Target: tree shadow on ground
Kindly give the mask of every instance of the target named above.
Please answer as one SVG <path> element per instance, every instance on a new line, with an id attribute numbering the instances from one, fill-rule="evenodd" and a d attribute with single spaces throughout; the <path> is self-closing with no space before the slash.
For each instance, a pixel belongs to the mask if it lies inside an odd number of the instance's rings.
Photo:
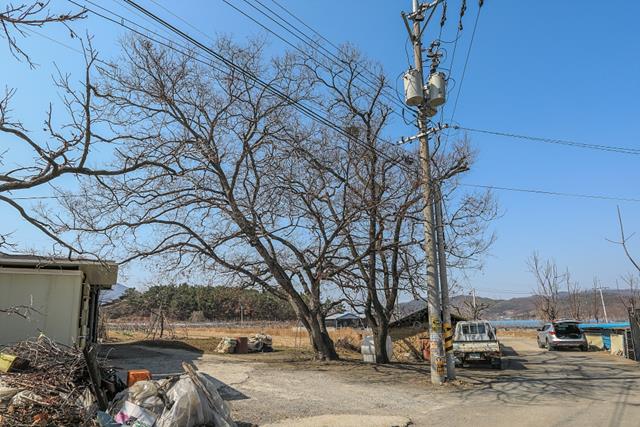
<path id="1" fill-rule="evenodd" d="M 559 400 L 572 401 L 579 399 L 609 402 L 620 397 L 622 392 L 637 398 L 625 400 L 625 405 L 640 407 L 640 373 L 637 368 L 614 359 L 608 360 L 595 357 L 585 353 L 541 351 L 528 353 L 525 358 L 510 356 L 508 369 L 502 373 L 491 373 L 479 371 L 468 371 L 464 377 L 476 386 L 463 392 L 464 398 L 471 398 L 477 395 L 486 398 L 492 398 L 502 403 L 519 404 L 542 404 L 546 402 Z M 515 363 L 525 364 L 524 369 L 518 369 Z"/>

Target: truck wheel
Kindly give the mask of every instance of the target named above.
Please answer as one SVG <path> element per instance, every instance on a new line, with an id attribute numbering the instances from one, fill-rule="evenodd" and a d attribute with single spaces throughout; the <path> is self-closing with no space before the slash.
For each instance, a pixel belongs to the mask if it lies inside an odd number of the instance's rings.
<path id="1" fill-rule="evenodd" d="M 544 348 L 545 346 L 541 343 L 539 339 L 537 337 L 537 344 L 539 348 Z"/>
<path id="2" fill-rule="evenodd" d="M 582 345 L 580 348 L 581 351 L 585 352 L 589 350 L 589 349 L 588 345 Z"/>
<path id="3" fill-rule="evenodd" d="M 492 368 L 500 370 L 503 368 L 502 361 L 501 359 L 493 359 L 491 363 L 492 367 Z"/>

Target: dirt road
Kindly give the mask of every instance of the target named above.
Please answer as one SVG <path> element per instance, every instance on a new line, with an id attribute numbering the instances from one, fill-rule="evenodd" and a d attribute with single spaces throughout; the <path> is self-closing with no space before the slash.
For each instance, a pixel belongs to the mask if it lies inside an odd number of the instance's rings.
<path id="1" fill-rule="evenodd" d="M 235 420 L 255 424 L 338 426 L 345 425 L 406 425 L 410 422 L 417 426 L 445 425 L 458 426 L 640 426 L 640 364 L 602 353 L 569 351 L 550 352 L 536 347 L 535 340 L 523 338 L 504 338 L 506 367 L 502 371 L 480 368 L 459 370 L 460 382 L 437 389 L 428 384 L 427 366 L 417 364 L 396 364 L 381 366 L 352 362 L 325 364 L 305 362 L 261 362 L 240 356 L 223 356 L 195 353 L 190 351 L 141 347 L 121 347 L 112 353 L 114 363 L 125 368 L 147 367 L 160 376 L 180 371 L 180 361 L 191 360 L 203 371 L 220 380 L 222 396 L 231 401 Z"/>

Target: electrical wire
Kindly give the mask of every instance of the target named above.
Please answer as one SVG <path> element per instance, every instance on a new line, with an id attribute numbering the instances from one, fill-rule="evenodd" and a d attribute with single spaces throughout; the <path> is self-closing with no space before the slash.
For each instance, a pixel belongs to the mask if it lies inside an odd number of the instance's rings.
<path id="1" fill-rule="evenodd" d="M 455 125 L 450 126 L 450 128 L 458 130 L 463 130 L 469 132 L 486 134 L 511 138 L 521 139 L 529 141 L 540 142 L 551 144 L 570 146 L 572 147 L 620 153 L 623 154 L 640 155 L 640 149 L 625 147 L 586 143 L 568 140 L 530 136 L 504 132 L 471 128 Z"/>
<path id="2" fill-rule="evenodd" d="M 604 195 L 585 194 L 579 193 L 572 193 L 552 191 L 533 189 L 506 187 L 491 185 L 485 185 L 466 183 L 461 183 L 457 185 L 468 187 L 479 188 L 492 190 L 496 190 L 517 192 L 537 194 L 552 196 L 556 196 L 591 199 L 606 200 L 622 202 L 640 202 L 640 198 L 631 198 L 619 197 Z"/>
<path id="3" fill-rule="evenodd" d="M 312 110 L 289 97 L 271 85 L 264 82 L 248 70 L 243 69 L 231 61 L 223 57 L 212 49 L 207 47 L 179 30 L 140 6 L 132 0 L 124 0 L 143 12 L 193 44 L 209 53 L 215 58 L 219 60 L 231 69 L 235 69 L 251 79 L 274 94 L 292 102 L 293 106 L 306 116 L 320 123 L 351 139 L 356 143 L 361 144 L 376 151 L 379 156 L 393 162 L 406 171 L 414 172 L 399 160 L 391 157 L 386 153 L 382 152 L 359 139 L 355 138 L 344 130 L 336 126 L 327 119 L 319 115 Z M 571 193 L 506 187 L 491 185 L 468 184 L 459 185 L 470 187 L 509 191 L 522 192 L 558 196 L 597 199 L 630 202 L 640 202 L 640 199 L 616 197 L 609 196 Z M 155 42 L 158 41 L 123 23 L 127 19 L 119 15 L 122 21 L 117 21 L 78 3 L 74 0 L 67 0 L 77 6 L 84 7 L 91 12 Z M 175 46 L 164 44 L 163 45 L 175 50 Z M 211 63 L 200 61 L 211 67 Z M 178 52 L 189 56 L 187 53 L 177 50 Z M 94 3 L 88 0 L 90 4 Z M 112 12 L 115 16 L 119 16 Z"/>
<path id="4" fill-rule="evenodd" d="M 346 71 L 346 67 L 342 65 L 343 60 L 338 56 L 324 47 L 324 46 L 296 26 L 259 0 L 254 0 L 268 11 L 308 40 L 308 42 L 297 37 L 299 39 L 304 43 L 316 51 L 320 49 L 332 58 L 334 63 Z M 363 73 L 368 74 L 373 80 L 360 75 L 358 77 L 365 80 L 371 88 L 376 88 L 376 81 L 379 76 L 372 72 L 366 65 L 358 61 L 356 63 L 360 66 Z M 317 35 L 323 40 L 328 40 L 327 38 L 321 35 L 318 31 L 311 29 L 312 32 Z M 293 13 L 287 10 L 288 14 L 300 22 L 304 22 L 300 18 L 296 17 Z M 343 50 L 334 44 L 329 42 L 336 50 L 339 54 Z M 405 105 L 402 101 L 399 106 L 404 109 Z M 309 25 L 305 24 L 306 28 L 311 28 Z M 318 47 L 314 48 L 310 43 Z M 247 0 L 243 1 L 250 4 Z M 384 95 L 388 97 L 392 95 Z"/>
<path id="5" fill-rule="evenodd" d="M 462 75 L 459 83 L 452 114 L 449 122 L 453 123 L 457 109 L 459 99 L 467 69 L 470 56 L 473 46 L 480 15 L 482 8 L 483 7 L 479 7 L 476 16 L 469 46 L 467 52 L 464 64 L 463 69 Z"/>
<path id="6" fill-rule="evenodd" d="M 640 202 L 640 198 L 617 197 L 615 196 L 578 193 L 572 193 L 534 189 L 517 188 L 492 185 L 485 185 L 469 183 L 459 183 L 458 185 L 466 187 L 515 192 L 537 194 L 542 195 L 563 197 L 578 198 L 601 200 L 606 200 L 622 202 L 631 202 L 638 203 Z M 79 195 L 66 195 L 64 196 L 31 196 L 17 197 L 11 198 L 17 200 L 33 200 L 56 199 L 64 199 L 72 197 L 82 197 Z"/>
<path id="7" fill-rule="evenodd" d="M 61 41 L 40 32 L 34 29 L 30 28 L 24 28 L 24 30 L 30 33 L 50 41 L 72 51 L 82 55 L 86 54 L 82 50 L 74 47 Z M 112 67 L 112 65 L 96 57 L 95 61 L 105 66 Z"/>
<path id="8" fill-rule="evenodd" d="M 325 126 L 348 138 L 354 142 L 368 149 L 373 149 L 379 156 L 409 172 L 414 172 L 403 163 L 404 159 L 399 159 L 392 157 L 388 154 L 377 149 L 366 142 L 355 137 L 315 111 L 311 107 L 291 98 L 280 90 L 262 80 L 250 71 L 239 66 L 170 24 L 131 0 L 123 0 L 131 5 L 195 46 L 208 53 L 231 70 L 236 70 L 250 79 L 269 92 L 290 102 L 293 107 L 312 120 Z M 85 4 L 80 4 L 73 0 L 66 0 L 79 7 L 84 7 L 88 11 L 100 17 L 125 28 L 139 35 L 184 55 L 208 66 L 214 66 L 208 62 L 175 48 L 172 44 L 160 42 L 128 25 L 124 22 L 131 23 L 155 35 L 166 39 L 165 37 L 118 14 L 94 3 L 90 0 L 85 1 L 121 19 L 117 20 L 96 11 Z M 390 141 L 377 138 L 377 140 L 391 145 Z M 223 73 L 223 69 L 215 68 Z"/>
<path id="9" fill-rule="evenodd" d="M 301 42 L 330 61 L 338 66 L 342 70 L 347 70 L 340 58 L 331 52 L 323 49 L 326 53 L 320 50 L 279 22 L 267 13 L 247 0 L 242 0 L 268 19 L 286 31 Z M 228 0 L 221 0 L 226 4 L 270 33 L 320 66 L 328 70 L 328 68 L 299 47 L 263 23 L 246 11 L 233 4 Z M 361 81 L 364 81 L 368 88 L 376 90 L 375 82 L 368 79 L 362 73 L 355 78 Z M 383 96 L 397 107 L 404 109 L 405 105 L 389 95 L 383 89 Z M 266 6 L 259 0 L 254 0 L 259 4 L 276 15 L 285 23 L 300 32 L 301 31 Z M 392 110 L 393 113 L 401 117 L 403 116 L 396 110 Z M 337 76 L 347 83 L 349 81 L 341 75 Z M 354 84 L 353 86 L 359 90 L 363 89 Z M 302 33 L 304 37 L 309 38 L 306 34 Z M 366 66 L 361 68 L 366 71 Z"/>

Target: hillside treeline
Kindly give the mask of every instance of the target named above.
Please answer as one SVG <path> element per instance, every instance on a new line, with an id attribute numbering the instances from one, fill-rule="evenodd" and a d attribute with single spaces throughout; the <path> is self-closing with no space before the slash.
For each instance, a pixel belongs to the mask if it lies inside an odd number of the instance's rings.
<path id="1" fill-rule="evenodd" d="M 130 289 L 117 301 L 104 308 L 104 312 L 111 319 L 138 317 L 147 317 L 161 314 L 167 318 L 183 321 L 230 320 L 239 320 L 242 312 L 245 320 L 291 320 L 296 318 L 290 304 L 267 293 L 255 290 L 218 286 L 214 287 L 204 286 L 192 286 L 183 284 L 178 286 L 168 285 L 159 285 L 153 286 L 142 292 Z"/>

